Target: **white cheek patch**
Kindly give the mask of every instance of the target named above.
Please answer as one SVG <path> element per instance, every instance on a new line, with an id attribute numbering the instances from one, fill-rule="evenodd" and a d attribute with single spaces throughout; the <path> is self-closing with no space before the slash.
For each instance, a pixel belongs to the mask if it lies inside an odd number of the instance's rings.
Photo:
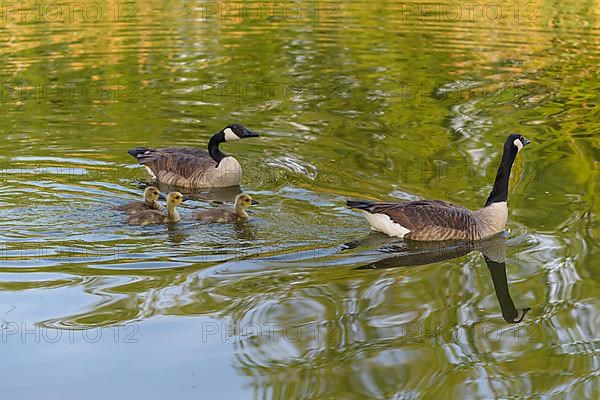
<path id="1" fill-rule="evenodd" d="M 518 150 L 519 153 L 523 147 L 523 145 L 520 139 L 515 139 L 513 143 L 516 146 Z"/>
<path id="2" fill-rule="evenodd" d="M 224 131 L 225 137 L 225 141 L 233 141 L 238 140 L 241 138 L 235 134 L 232 130 L 231 128 L 226 128 Z"/>

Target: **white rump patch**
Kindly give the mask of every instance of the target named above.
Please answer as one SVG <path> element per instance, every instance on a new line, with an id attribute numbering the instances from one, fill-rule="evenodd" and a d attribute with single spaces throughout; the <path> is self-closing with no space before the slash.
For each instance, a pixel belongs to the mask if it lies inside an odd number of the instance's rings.
<path id="1" fill-rule="evenodd" d="M 241 138 L 233 132 L 231 128 L 226 128 L 224 131 L 225 137 L 225 141 L 233 141 L 238 140 Z"/>
<path id="2" fill-rule="evenodd" d="M 410 230 L 399 224 L 392 221 L 390 217 L 384 214 L 378 213 L 371 213 L 361 210 L 365 215 L 373 230 L 381 232 L 386 234 L 390 236 L 402 238 L 408 233 L 410 232 Z"/>
<path id="3" fill-rule="evenodd" d="M 515 139 L 513 143 L 517 148 L 518 150 L 519 153 L 523 147 L 523 144 L 520 139 Z"/>
<path id="4" fill-rule="evenodd" d="M 148 166 L 144 165 L 144 166 L 153 179 L 154 179 L 158 178 L 156 176 L 153 172 Z"/>

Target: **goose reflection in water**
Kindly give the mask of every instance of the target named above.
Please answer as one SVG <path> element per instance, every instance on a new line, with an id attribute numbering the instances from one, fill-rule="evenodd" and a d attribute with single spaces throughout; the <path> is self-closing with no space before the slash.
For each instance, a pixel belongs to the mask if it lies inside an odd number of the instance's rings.
<path id="1" fill-rule="evenodd" d="M 500 305 L 503 318 L 507 323 L 520 323 L 531 308 L 517 309 L 510 295 L 506 271 L 506 238 L 502 235 L 497 235 L 486 240 L 476 242 L 464 241 L 442 242 L 389 241 L 389 238 L 382 239 L 381 235 L 373 234 L 364 239 L 349 243 L 344 246 L 344 250 L 352 249 L 364 245 L 375 246 L 379 245 L 379 252 L 394 254 L 392 256 L 358 267 L 357 270 L 378 269 L 424 265 L 456 258 L 466 255 L 473 251 L 481 252 L 490 272 L 497 299 Z"/>
<path id="2" fill-rule="evenodd" d="M 235 199 L 237 195 L 242 193 L 241 186 L 235 186 L 220 188 L 208 188 L 192 190 L 189 189 L 158 182 L 151 180 L 137 180 L 136 183 L 139 188 L 144 189 L 149 186 L 152 185 L 156 186 L 162 193 L 168 193 L 172 191 L 178 191 L 184 194 L 186 200 L 208 202 L 214 202 L 218 204 L 223 203 L 232 203 Z"/>
<path id="3" fill-rule="evenodd" d="M 168 242 L 172 245 L 176 246 L 180 244 L 185 242 L 185 240 L 190 236 L 187 233 L 175 224 L 167 224 L 166 226 L 167 228 Z"/>

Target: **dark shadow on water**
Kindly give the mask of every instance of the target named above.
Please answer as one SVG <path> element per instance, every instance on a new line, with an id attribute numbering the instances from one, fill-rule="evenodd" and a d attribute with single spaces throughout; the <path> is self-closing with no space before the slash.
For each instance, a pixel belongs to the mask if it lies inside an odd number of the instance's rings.
<path id="1" fill-rule="evenodd" d="M 497 299 L 501 307 L 502 314 L 505 321 L 511 323 L 518 323 L 522 321 L 527 313 L 531 308 L 529 307 L 518 309 L 515 306 L 510 295 L 507 278 L 505 261 L 499 262 L 491 260 L 484 253 L 484 258 L 491 275 Z"/>
<path id="2" fill-rule="evenodd" d="M 379 269 L 392 268 L 406 266 L 413 266 L 424 265 L 447 260 L 463 256 L 476 249 L 472 243 L 466 242 L 412 242 L 399 240 L 385 243 L 378 250 L 383 253 L 394 255 L 356 268 L 360 270 L 369 269 Z"/>
<path id="3" fill-rule="evenodd" d="M 183 242 L 187 239 L 189 235 L 185 233 L 182 229 L 179 228 L 178 223 L 170 223 L 166 225 L 168 238 L 168 242 L 174 245 L 179 244 Z"/>
<path id="4" fill-rule="evenodd" d="M 248 223 L 248 221 L 241 221 L 234 224 L 233 225 L 236 234 L 236 238 L 239 240 L 252 241 L 256 239 L 255 231 L 251 224 Z"/>
<path id="5" fill-rule="evenodd" d="M 184 195 L 186 199 L 198 201 L 224 203 L 232 203 L 238 194 L 242 193 L 241 186 L 234 186 L 222 188 L 212 188 L 200 189 L 192 191 L 188 188 L 184 188 L 165 184 L 150 180 L 146 181 L 136 181 L 135 184 L 142 190 L 151 185 L 155 186 L 164 194 L 174 191 L 178 191 Z"/>
<path id="6" fill-rule="evenodd" d="M 481 252 L 491 275 L 492 281 L 504 320 L 509 323 L 518 323 L 522 321 L 529 310 L 529 307 L 517 309 L 510 295 L 508 284 L 505 259 L 506 249 L 506 238 L 502 235 L 498 235 L 480 242 L 462 241 L 432 242 L 422 242 L 395 240 L 376 234 L 372 234 L 363 239 L 345 244 L 342 251 L 356 248 L 362 246 L 379 246 L 378 251 L 385 254 L 393 254 L 393 256 L 372 262 L 356 268 L 357 270 L 380 269 L 425 265 L 460 257 L 475 251 Z"/>

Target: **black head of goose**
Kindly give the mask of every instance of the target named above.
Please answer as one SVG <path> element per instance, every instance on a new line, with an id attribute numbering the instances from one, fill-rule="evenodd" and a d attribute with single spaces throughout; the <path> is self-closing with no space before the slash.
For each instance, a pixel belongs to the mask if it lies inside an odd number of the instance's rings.
<path id="1" fill-rule="evenodd" d="M 192 189 L 211 187 L 226 187 L 240 185 L 242 172 L 239 162 L 232 156 L 224 154 L 218 146 L 222 143 L 235 141 L 246 138 L 256 137 L 260 136 L 239 124 L 233 124 L 226 127 L 217 133 L 209 140 L 208 151 L 190 147 L 149 149 L 142 147 L 138 147 L 127 152 L 145 167 L 153 178 L 164 184 Z"/>
<path id="2" fill-rule="evenodd" d="M 519 134 L 511 134 L 507 139 L 504 145 L 502 157 L 492 190 L 483 208 L 476 211 L 472 211 L 464 207 L 439 200 L 422 200 L 407 202 L 392 202 L 388 203 L 359 201 L 346 201 L 348 206 L 362 211 L 371 225 L 372 229 L 392 236 L 414 240 L 426 241 L 437 240 L 479 240 L 493 235 L 503 231 L 508 217 L 507 201 L 510 172 L 515 159 L 519 151 L 530 142 Z"/>

